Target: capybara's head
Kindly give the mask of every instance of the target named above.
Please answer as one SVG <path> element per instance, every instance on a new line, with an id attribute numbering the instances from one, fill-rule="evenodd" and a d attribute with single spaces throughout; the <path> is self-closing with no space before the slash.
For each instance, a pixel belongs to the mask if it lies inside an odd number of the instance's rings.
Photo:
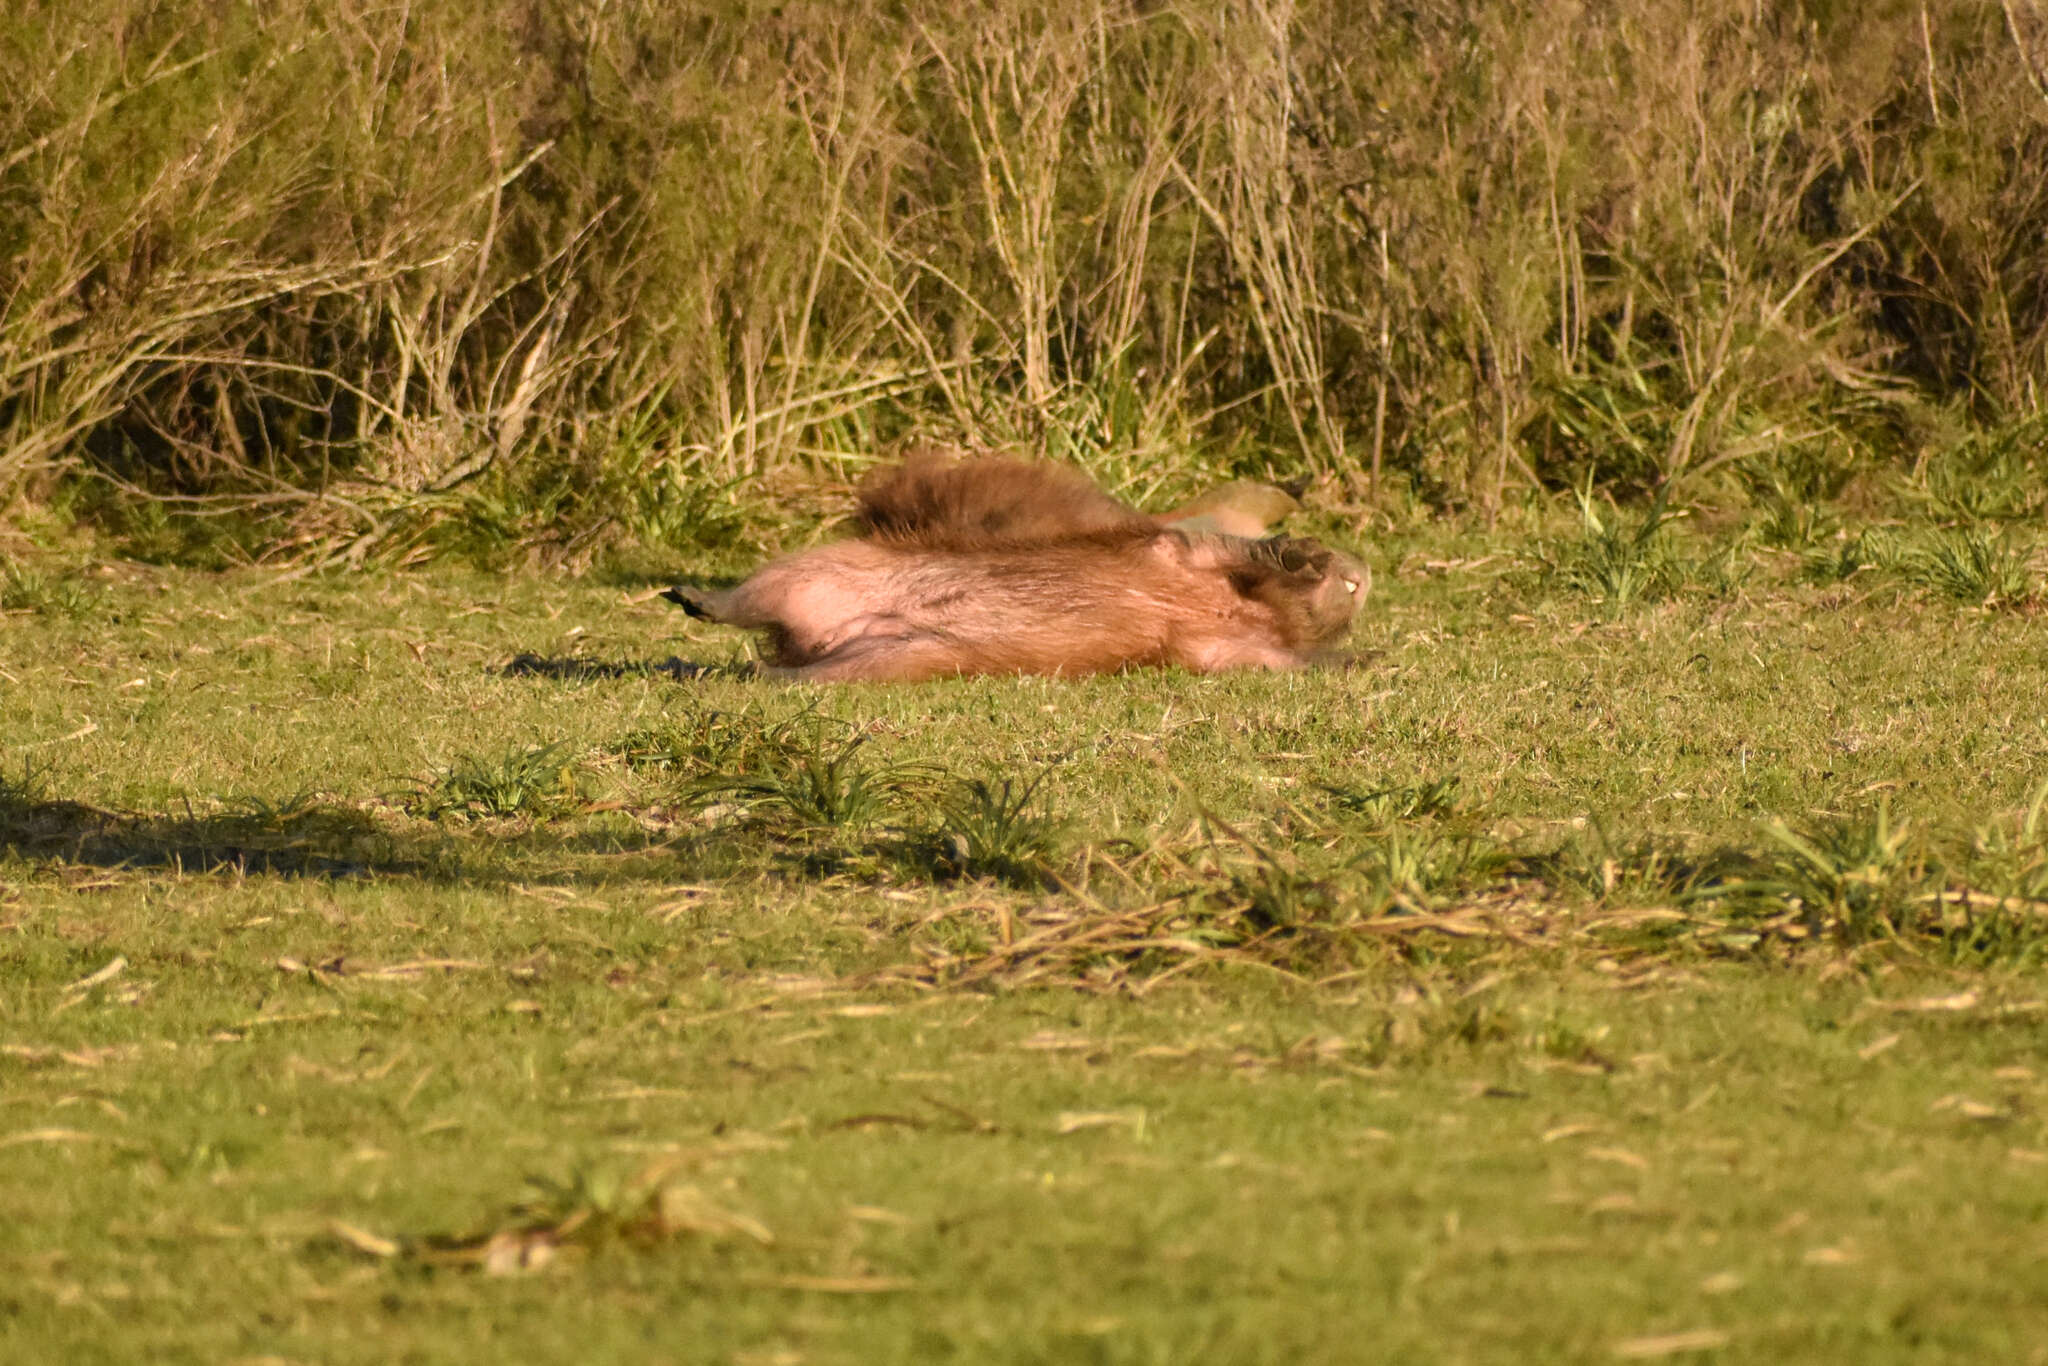
<path id="1" fill-rule="evenodd" d="M 1333 643 L 1348 632 L 1356 610 L 1370 591 L 1371 575 L 1369 567 L 1347 555 L 1318 546 L 1324 553 L 1317 571 L 1317 580 L 1307 593 L 1309 636 L 1302 644 L 1321 646 Z"/>
<path id="2" fill-rule="evenodd" d="M 1290 648 L 1315 649 L 1334 643 L 1348 631 L 1356 609 L 1370 590 L 1371 576 L 1367 565 L 1315 541 L 1301 538 L 1277 537 L 1246 543 L 1246 568 L 1235 577 L 1240 591 L 1273 607 Z"/>

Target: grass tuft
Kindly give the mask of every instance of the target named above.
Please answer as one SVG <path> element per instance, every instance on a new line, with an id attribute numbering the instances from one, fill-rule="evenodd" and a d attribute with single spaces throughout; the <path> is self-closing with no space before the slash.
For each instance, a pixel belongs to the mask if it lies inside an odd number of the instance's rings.
<path id="1" fill-rule="evenodd" d="M 924 854 L 931 869 L 941 877 L 991 878 L 1017 886 L 1051 886 L 1054 872 L 1063 858 L 1072 822 L 1031 807 L 1047 774 L 1043 772 L 1022 785 L 1012 779 L 954 778 L 937 798 L 938 821 L 914 843 Z"/>
<path id="2" fill-rule="evenodd" d="M 1347 817 L 1359 819 L 1375 827 L 1383 827 L 1405 822 L 1450 816 L 1459 810 L 1460 777 L 1451 775 L 1414 784 L 1385 786 L 1370 790 L 1326 784 L 1322 788 L 1330 797 L 1332 807 Z"/>
<path id="3" fill-rule="evenodd" d="M 1937 522 L 2012 523 L 2037 519 L 2048 506 L 2048 484 L 2044 484 L 2044 447 L 2048 447 L 2048 412 L 2037 411 L 1973 432 L 1949 449 L 1930 458 L 1920 478 L 1909 484 L 1909 491 Z"/>
<path id="4" fill-rule="evenodd" d="M 1748 495 L 1753 517 L 1748 527 L 1760 544 L 1779 549 L 1808 552 L 1833 538 L 1841 527 L 1841 514 L 1836 502 L 1855 473 L 1855 464 L 1814 445 L 1800 445 L 1770 459 L 1753 460 L 1740 466 L 1737 473 Z"/>
<path id="5" fill-rule="evenodd" d="M 539 746 L 518 746 L 493 754 L 460 756 L 417 792 L 411 803 L 413 810 L 435 820 L 451 815 L 478 817 L 532 816 L 545 819 L 563 814 L 577 807 L 577 761 L 569 742 Z"/>
<path id="6" fill-rule="evenodd" d="M 1920 895 L 1939 875 L 1939 868 L 1930 866 L 1909 822 L 1893 818 L 1887 801 L 1868 814 L 1795 829 L 1782 820 L 1771 821 L 1765 832 L 1776 849 L 1748 889 L 1784 902 L 1798 914 L 1806 931 L 1816 936 L 1828 933 L 1854 945 L 1911 931 Z"/>
<path id="7" fill-rule="evenodd" d="M 0 612 L 26 612 L 78 621 L 90 618 L 104 611 L 105 593 L 70 574 L 51 575 L 21 566 L 0 566 Z"/>
<path id="8" fill-rule="evenodd" d="M 895 797 L 923 771 L 914 764 L 872 764 L 860 753 L 872 737 L 856 735 L 837 741 L 827 738 L 825 726 L 815 724 L 768 740 L 742 771 L 717 773 L 697 780 L 689 788 L 694 796 L 735 800 L 780 813 L 806 827 L 857 830 L 873 824 L 889 809 Z"/>
<path id="9" fill-rule="evenodd" d="M 1580 516 L 1580 534 L 1574 539 L 1551 543 L 1538 555 L 1546 580 L 1594 600 L 1611 614 L 1619 614 L 1638 604 L 1664 599 L 1692 586 L 1724 590 L 1728 585 L 1726 560 L 1695 560 L 1682 554 L 1669 529 L 1683 514 L 1668 508 L 1669 485 L 1664 486 L 1643 513 L 1632 518 L 1611 505 L 1603 511 L 1590 482 L 1574 491 Z"/>
<path id="10" fill-rule="evenodd" d="M 2012 607 L 2028 604 L 2035 596 L 2027 550 L 2008 533 L 1973 526 L 1929 532 L 1917 543 L 1908 545 L 1895 561 L 1906 582 L 1927 588 L 1951 600 L 1973 606 Z"/>

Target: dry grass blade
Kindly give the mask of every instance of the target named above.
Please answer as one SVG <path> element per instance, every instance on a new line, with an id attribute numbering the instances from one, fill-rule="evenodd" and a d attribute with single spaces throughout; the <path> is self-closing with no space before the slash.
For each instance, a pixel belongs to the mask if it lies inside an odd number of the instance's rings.
<path id="1" fill-rule="evenodd" d="M 330 1221 L 329 1230 L 334 1237 L 351 1248 L 368 1256 L 379 1259 L 387 1259 L 397 1256 L 401 1250 L 401 1245 L 396 1241 L 380 1236 L 341 1220 Z"/>
<path id="2" fill-rule="evenodd" d="M 1476 941 L 1497 939 L 1530 946 L 1553 942 L 1547 932 L 1536 929 L 1542 907 L 1513 892 L 1457 910 L 1437 912 L 1403 911 L 1325 925 L 1275 926 L 1264 924 L 1251 906 L 1196 912 L 1184 896 L 1130 910 L 1112 911 L 1082 900 L 1051 903 L 1012 917 L 1013 923 L 1040 927 L 1008 943 L 997 941 L 977 951 L 928 954 L 925 963 L 884 974 L 951 989 L 1057 978 L 1085 982 L 1095 989 L 1139 989 L 1157 979 L 1206 966 L 1234 965 L 1297 973 L 1335 944 L 1437 937 Z"/>
<path id="3" fill-rule="evenodd" d="M 1611 1351 L 1618 1358 L 1633 1360 L 1658 1359 L 1685 1354 L 1714 1351 L 1728 1345 L 1732 1339 L 1729 1333 L 1718 1330 L 1705 1329 L 1628 1338 L 1614 1344 Z"/>
<path id="4" fill-rule="evenodd" d="M 1147 1114 L 1141 1109 L 1112 1111 L 1062 1111 L 1056 1118 L 1053 1127 L 1056 1134 L 1067 1135 L 1094 1129 L 1121 1128 L 1129 1130 L 1134 1137 L 1142 1139 L 1146 1130 Z"/>
<path id="5" fill-rule="evenodd" d="M 872 1275 L 827 1276 L 815 1275 L 786 1275 L 774 1277 L 748 1280 L 743 1283 L 764 1288 L 833 1295 L 864 1295 L 908 1292 L 917 1289 L 916 1282 L 906 1278 Z"/>
<path id="6" fill-rule="evenodd" d="M 58 1127 L 46 1127 L 20 1131 L 0 1137 L 0 1149 L 24 1145 L 91 1143 L 107 1141 L 104 1136 L 84 1131 Z"/>

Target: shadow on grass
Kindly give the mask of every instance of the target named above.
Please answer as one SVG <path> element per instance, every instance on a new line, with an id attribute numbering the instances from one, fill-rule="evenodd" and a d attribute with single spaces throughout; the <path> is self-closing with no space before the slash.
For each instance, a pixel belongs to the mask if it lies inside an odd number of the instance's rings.
<path id="1" fill-rule="evenodd" d="M 681 681 L 707 676 L 747 676 L 752 672 L 748 666 L 701 664 L 674 656 L 658 661 L 608 661 L 577 657 L 546 657 L 531 653 L 521 653 L 504 665 L 500 671 L 506 677 L 535 677 L 566 681 L 578 681 L 662 675 Z"/>
<path id="2" fill-rule="evenodd" d="M 107 868 L 170 868 L 189 872 L 259 873 L 334 879 L 388 874 L 418 876 L 434 874 L 440 862 L 430 848 L 406 849 L 408 842 L 381 827 L 370 812 L 339 805 L 308 805 L 281 812 L 233 812 L 182 816 L 113 812 L 75 802 L 21 797 L 0 801 L 0 852 Z"/>
<path id="3" fill-rule="evenodd" d="M 432 884 L 501 887 L 515 884 L 571 885 L 588 881 L 665 883 L 697 875 L 701 866 L 743 865 L 754 851 L 751 840 L 731 849 L 724 842 L 619 824 L 598 828 L 531 823 L 523 818 L 451 823 L 410 820 L 393 829 L 391 811 L 336 802 L 293 800 L 280 807 L 250 800 L 248 809 L 184 814 L 123 812 L 13 790 L 0 781 L 0 856 L 112 870 L 158 870 L 226 876 L 262 875 L 325 880 L 407 879 Z"/>

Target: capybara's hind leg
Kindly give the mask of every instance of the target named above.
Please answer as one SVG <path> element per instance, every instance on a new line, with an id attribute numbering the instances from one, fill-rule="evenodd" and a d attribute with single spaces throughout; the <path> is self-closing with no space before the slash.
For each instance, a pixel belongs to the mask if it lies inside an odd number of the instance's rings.
<path id="1" fill-rule="evenodd" d="M 941 639 L 927 636 L 858 636 L 801 665 L 768 670 L 770 676 L 789 682 L 914 682 L 963 673 L 960 648 Z"/>

